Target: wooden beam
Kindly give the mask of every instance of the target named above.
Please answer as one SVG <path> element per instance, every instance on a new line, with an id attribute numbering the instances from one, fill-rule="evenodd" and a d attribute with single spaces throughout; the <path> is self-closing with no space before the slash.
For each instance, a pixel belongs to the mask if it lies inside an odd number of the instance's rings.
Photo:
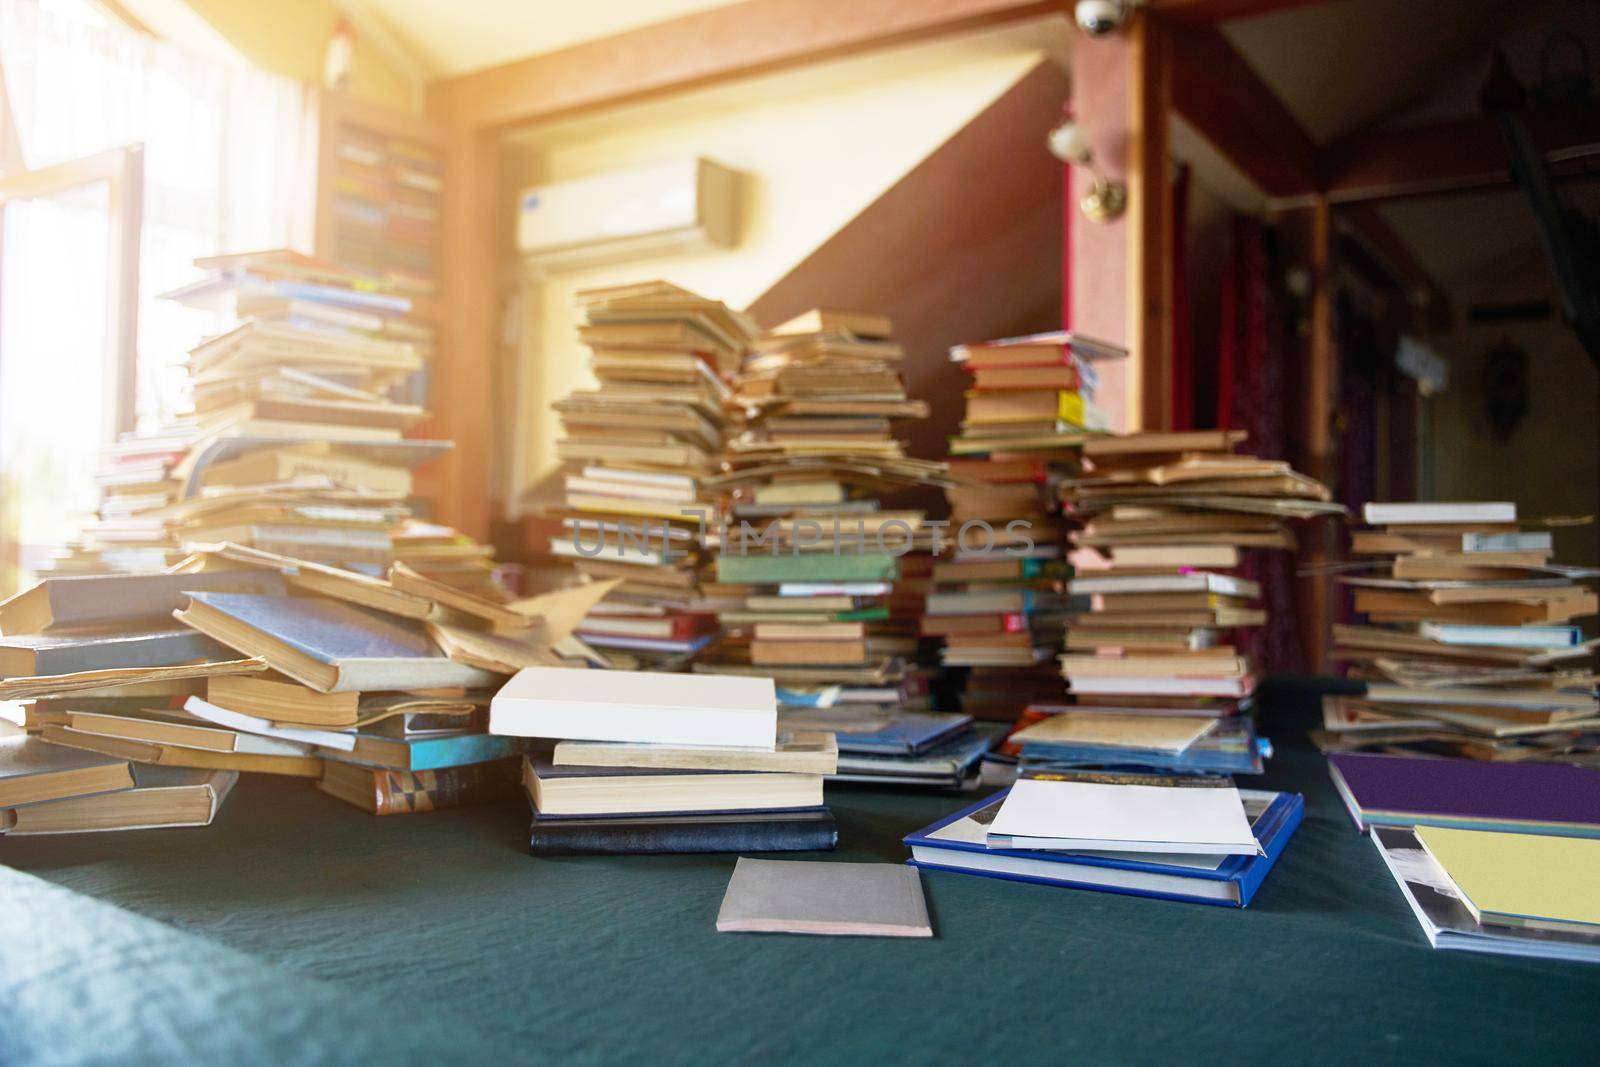
<path id="1" fill-rule="evenodd" d="M 1168 147 L 1168 122 L 1173 98 L 1168 76 L 1173 43 L 1164 19 L 1142 11 L 1128 31 L 1131 47 L 1128 188 L 1129 235 L 1128 274 L 1129 347 L 1134 359 L 1131 369 L 1130 394 L 1137 397 L 1141 410 L 1140 427 L 1148 429 L 1168 429 L 1173 425 L 1172 358 L 1172 295 L 1173 207 Z"/>
<path id="2" fill-rule="evenodd" d="M 430 107 L 486 128 L 503 128 L 643 99 L 819 61 L 1063 12 L 1062 0 L 747 0 L 435 83 L 430 90 Z"/>
<path id="3" fill-rule="evenodd" d="M 1291 196 L 1313 193 L 1319 186 L 1319 149 L 1293 115 L 1220 31 L 1213 26 L 1186 26 L 1176 29 L 1171 54 L 1171 96 L 1173 108 L 1270 196 Z"/>
<path id="4" fill-rule="evenodd" d="M 1345 203 L 1505 185 L 1511 181 L 1503 139 L 1494 119 L 1482 115 L 1425 126 L 1358 133 L 1334 143 L 1325 153 L 1325 188 L 1331 201 Z M 1600 108 L 1589 103 L 1527 110 L 1520 114 L 1539 148 L 1550 156 L 1600 155 Z"/>
<path id="5" fill-rule="evenodd" d="M 1434 331 L 1442 331 L 1448 328 L 1451 316 L 1449 295 L 1373 204 L 1362 203 L 1342 206 L 1338 209 L 1335 221 L 1353 235 L 1387 270 L 1404 291 L 1409 303 Z"/>
<path id="6" fill-rule="evenodd" d="M 1148 9 L 1167 17 L 1195 23 L 1214 22 L 1265 15 L 1325 1 L 1321 0 L 1147 0 Z"/>

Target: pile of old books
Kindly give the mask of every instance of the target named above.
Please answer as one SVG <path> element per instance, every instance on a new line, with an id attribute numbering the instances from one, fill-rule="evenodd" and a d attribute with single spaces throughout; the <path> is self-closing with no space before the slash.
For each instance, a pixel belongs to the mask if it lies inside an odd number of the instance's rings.
<path id="1" fill-rule="evenodd" d="M 569 600 L 585 590 L 519 602 L 485 601 L 397 566 L 388 581 L 232 545 L 198 554 L 174 574 L 54 577 L 0 605 L 0 699 L 26 701 L 27 739 L 12 742 L 0 779 L 32 789 L 37 771 L 84 763 L 59 749 L 94 753 L 132 773 L 118 788 L 133 794 L 87 802 L 71 775 L 14 803 L 74 800 L 69 807 L 19 812 L 12 832 L 174 825 L 208 821 L 237 771 L 311 778 L 333 795 L 380 813 L 413 811 L 496 796 L 512 785 L 517 741 L 485 733 L 484 711 L 490 689 L 527 662 L 563 662 L 553 649 L 566 639 L 558 619 L 574 615 Z M 196 820 L 198 794 L 189 789 L 178 813 L 161 806 L 176 794 L 141 797 L 138 790 L 197 784 L 199 777 L 146 772 L 146 767 L 205 772 L 213 806 Z"/>
<path id="2" fill-rule="evenodd" d="M 948 667 L 968 667 L 961 698 L 963 710 L 983 718 L 1013 721 L 1027 704 L 1055 699 L 1060 683 L 1050 659 L 1060 646 L 1066 605 L 1060 589 L 1070 570 L 1066 562 L 1064 529 L 1055 492 L 1058 481 L 1078 468 L 1078 445 L 1106 429 L 1107 419 L 1094 404 L 1098 361 L 1123 358 L 1123 349 L 1074 334 L 1062 332 L 956 346 L 950 356 L 973 376 L 959 435 L 951 440 L 950 474 L 957 483 L 945 492 L 951 507 L 950 527 L 941 557 L 932 570 L 935 590 L 929 597 L 922 632 L 943 641 L 941 660 Z"/>
<path id="3" fill-rule="evenodd" d="M 717 491 L 707 486 L 720 465 L 725 438 L 739 423 L 728 382 L 754 341 L 755 328 L 745 315 L 662 281 L 582 292 L 578 298 L 586 317 L 579 338 L 589 347 L 598 389 L 577 391 L 556 404 L 565 436 L 557 450 L 565 465 L 563 507 L 555 512 L 563 527 L 550 546 L 592 580 L 621 579 L 584 622 L 580 635 L 593 646 L 614 652 L 620 664 L 637 660 L 659 665 L 682 660 L 712 639 L 717 619 L 700 605 L 701 548 L 705 530 L 716 515 Z"/>
<path id="4" fill-rule="evenodd" d="M 678 673 L 533 669 L 522 670 L 492 700 L 489 726 L 494 735 L 555 740 L 555 746 L 524 757 L 523 780 L 533 811 L 529 850 L 536 855 L 784 851 L 832 849 L 838 837 L 833 818 L 823 802 L 823 777 L 836 768 L 837 750 L 831 734 L 780 731 L 773 682 L 766 678 L 710 677 Z"/>
<path id="5" fill-rule="evenodd" d="M 245 318 L 242 326 L 192 352 L 197 414 L 148 444 L 173 447 L 132 493 L 111 493 L 90 538 L 104 539 L 114 513 L 123 533 L 141 530 L 149 545 L 116 562 L 147 573 L 50 577 L 0 606 L 0 700 L 24 701 L 28 738 L 11 740 L 0 773 L 17 808 L 11 832 L 192 824 L 209 820 L 239 771 L 313 778 L 328 792 L 377 813 L 414 811 L 514 792 L 516 741 L 484 732 L 489 690 L 524 666 L 585 662 L 593 654 L 571 635 L 579 620 L 614 581 L 517 601 L 495 584 L 489 551 L 458 532 L 409 517 L 410 465 L 449 446 L 447 442 L 407 441 L 399 435 L 421 413 L 382 395 L 420 364 L 411 343 L 392 335 L 404 301 L 376 292 L 364 280 L 288 252 L 201 261 L 213 273 L 175 295 L 185 300 L 222 302 Z M 80 788 L 85 760 L 106 771 L 118 790 Z"/>
<path id="6" fill-rule="evenodd" d="M 1365 518 L 1372 528 L 1353 533 L 1352 552 L 1377 560 L 1346 565 L 1339 580 L 1353 591 L 1355 610 L 1366 615 L 1369 624 L 1335 626 L 1335 656 L 1350 663 L 1349 677 L 1364 684 L 1364 695 L 1326 697 L 1320 743 L 1327 750 L 1367 749 L 1424 751 L 1491 760 L 1559 760 L 1600 764 L 1600 701 L 1596 700 L 1592 657 L 1598 641 L 1587 641 L 1577 621 L 1597 613 L 1597 596 L 1578 582 L 1600 572 L 1552 563 L 1553 539 L 1550 529 L 1520 529 L 1514 504 L 1507 502 L 1377 503 L 1366 505 Z"/>
<path id="7" fill-rule="evenodd" d="M 1010 880 L 1237 907 L 1247 907 L 1304 816 L 1304 798 L 1297 794 L 1238 790 L 1227 778 L 1118 774 L 1097 771 L 1031 774 L 1004 790 L 904 838 L 916 866 Z"/>
<path id="8" fill-rule="evenodd" d="M 1074 535 L 1076 575 L 1067 588 L 1087 603 L 1070 618 L 1060 666 L 1080 717 L 1059 722 L 1042 721 L 1015 736 L 1025 767 L 1128 765 L 1186 772 L 1260 772 L 1262 754 L 1247 710 L 1257 677 L 1252 662 L 1225 638 L 1228 631 L 1268 621 L 1254 603 L 1261 593 L 1258 583 L 1230 574 L 1245 550 L 1292 548 L 1289 520 L 1343 513 L 1325 487 L 1277 462 L 1235 452 L 1244 435 L 1238 431 L 1149 432 L 1084 442 L 1084 470 L 1061 484 L 1061 497 L 1082 526 Z M 1117 745 L 1116 719 L 1128 719 L 1126 745 Z"/>
<path id="9" fill-rule="evenodd" d="M 447 442 L 403 438 L 427 413 L 390 397 L 423 368 L 426 330 L 408 319 L 409 300 L 377 290 L 370 279 L 304 256 L 282 250 L 196 260 L 207 276 L 165 297 L 235 317 L 240 324 L 189 351 L 194 410 L 151 433 L 129 435 L 109 448 L 99 479 L 103 497 L 98 516 L 51 569 L 51 573 L 151 572 L 172 565 L 195 545 L 231 541 L 303 559 L 382 572 L 396 557 L 395 535 L 406 525 L 413 467 L 450 447 Z"/>
<path id="10" fill-rule="evenodd" d="M 705 588 L 725 627 L 721 639 L 693 664 L 700 673 L 765 677 L 777 680 L 779 705 L 787 711 L 848 717 L 928 705 L 926 681 L 915 665 L 922 592 L 900 584 L 927 556 L 930 540 L 920 511 L 885 509 L 882 497 L 899 489 L 941 481 L 944 465 L 908 458 L 892 431 L 893 420 L 925 415 L 926 404 L 908 399 L 898 368 L 904 353 L 883 315 L 815 310 L 766 333 L 738 376 L 737 397 L 749 413 L 746 430 L 727 444 L 725 473 L 709 482 L 728 495 L 725 516 L 709 534 L 716 554 L 714 584 Z"/>

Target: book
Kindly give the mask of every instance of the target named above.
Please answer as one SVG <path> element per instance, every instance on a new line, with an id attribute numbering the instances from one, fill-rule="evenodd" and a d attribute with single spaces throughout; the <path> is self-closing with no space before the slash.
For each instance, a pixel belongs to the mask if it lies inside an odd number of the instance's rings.
<path id="1" fill-rule="evenodd" d="M 1362 831 L 1374 826 L 1434 826 L 1595 838 L 1600 837 L 1600 771 L 1562 763 L 1514 763 L 1345 752 L 1329 755 L 1330 775 L 1356 827 Z"/>
<path id="2" fill-rule="evenodd" d="M 1146 752 L 1181 753 L 1216 726 L 1216 720 L 1193 716 L 1127 715 L 1073 711 L 1069 710 L 1051 715 L 1039 722 L 1015 732 L 1008 739 L 1009 743 L 1025 746 L 1031 743 L 1041 743 L 1088 748 L 1103 748 L 1121 753 Z"/>
<path id="3" fill-rule="evenodd" d="M 825 809 L 693 815 L 655 815 L 593 818 L 549 818 L 535 814 L 530 831 L 529 853 L 538 856 L 777 852 L 831 850 L 837 846 L 838 830 L 833 815 Z"/>
<path id="4" fill-rule="evenodd" d="M 676 746 L 648 743 L 564 740 L 554 746 L 551 762 L 556 766 L 622 767 L 705 770 L 766 771 L 829 775 L 837 771 L 839 751 L 833 734 L 817 732 L 779 733 L 774 749 L 709 746 Z"/>
<path id="5" fill-rule="evenodd" d="M 557 766 L 531 757 L 524 760 L 523 781 L 536 811 L 543 815 L 603 815 L 772 810 L 823 806 L 821 775 L 747 771 L 708 771 L 637 768 Z"/>
<path id="6" fill-rule="evenodd" d="M 1583 630 L 1576 626 L 1495 626 L 1424 622 L 1417 628 L 1422 637 L 1448 645 L 1547 649 L 1575 647 L 1583 642 Z"/>
<path id="7" fill-rule="evenodd" d="M 999 792 L 904 838 L 911 851 L 911 865 L 1010 880 L 1235 907 L 1248 906 L 1304 817 L 1305 803 L 1299 794 L 1240 790 L 1240 798 L 1259 848 L 1255 854 L 1212 857 L 1178 854 L 1063 852 L 993 849 L 987 845 L 988 830 L 1010 791 Z"/>
<path id="8" fill-rule="evenodd" d="M 177 615 L 181 621 L 246 654 L 263 658 L 276 670 L 320 692 L 335 692 L 487 686 L 498 680 L 496 674 L 448 660 L 421 626 L 410 620 L 396 618 L 339 601 L 315 597 L 285 597 L 197 592 Z"/>
<path id="9" fill-rule="evenodd" d="M 1436 503 L 1416 502 L 1390 503 L 1369 502 L 1363 506 L 1363 518 L 1370 525 L 1427 525 L 1513 523 L 1517 521 L 1516 504 L 1509 502 L 1440 502 Z"/>
<path id="10" fill-rule="evenodd" d="M 51 743 L 36 736 L 0 736 L 0 809 L 128 789 L 135 785 L 127 759 L 109 757 Z"/>
<path id="11" fill-rule="evenodd" d="M 758 584 L 792 582 L 809 582 L 850 583 L 894 580 L 898 573 L 898 557 L 887 553 L 840 554 L 740 555 L 723 553 L 716 560 L 716 581 L 733 584 Z"/>
<path id="12" fill-rule="evenodd" d="M 775 685 L 770 678 L 696 675 L 638 671 L 588 671 L 532 667 L 520 671 L 492 698 L 489 731 L 513 736 L 676 745 L 712 745 L 772 749 L 777 737 Z"/>
<path id="13" fill-rule="evenodd" d="M 450 767 L 413 771 L 373 767 L 327 759 L 318 787 L 321 791 L 376 815 L 415 814 L 444 808 L 512 799 L 518 792 L 519 759 L 504 758 Z"/>
<path id="14" fill-rule="evenodd" d="M 202 725 L 130 716 L 75 712 L 67 712 L 67 726 L 77 733 L 147 742 L 157 745 L 231 753 L 277 756 L 301 756 L 311 751 L 307 743 Z M 204 704 L 196 698 L 190 698 L 186 705 Z"/>
<path id="15" fill-rule="evenodd" d="M 355 731 L 353 746 L 349 749 L 325 747 L 316 751 L 330 760 L 401 771 L 416 772 L 436 770 L 487 762 L 521 754 L 529 747 L 522 739 L 478 733 L 461 732 L 439 735 L 409 735 L 396 737 L 370 728 Z"/>
<path id="16" fill-rule="evenodd" d="M 1417 826 L 1414 835 L 1423 848 L 1448 875 L 1459 896 L 1481 925 L 1538 929 L 1600 936 L 1600 899 L 1595 892 L 1600 883 L 1600 841 L 1549 835 L 1465 830 L 1439 826 Z"/>
<path id="17" fill-rule="evenodd" d="M 0 638 L 0 675 L 7 678 L 52 676 L 92 671 L 170 666 L 205 660 L 224 660 L 232 657 L 227 649 L 208 636 L 183 626 L 140 632 L 107 632 L 88 634 L 31 633 Z"/>
<path id="18" fill-rule="evenodd" d="M 916 754 L 851 752 L 840 755 L 837 773 L 830 777 L 833 781 L 904 786 L 924 786 L 952 790 L 977 788 L 979 764 L 999 739 L 997 724 L 978 724 Z"/>
<path id="19" fill-rule="evenodd" d="M 114 792 L 68 797 L 14 809 L 9 835 L 17 836 L 209 826 L 239 778 L 236 770 L 208 770 L 142 765 L 132 765 L 133 788 Z"/>
<path id="20" fill-rule="evenodd" d="M 1581 962 L 1600 963 L 1600 935 L 1554 931 L 1521 926 L 1483 926 L 1476 920 L 1447 874 L 1420 845 L 1415 828 L 1375 826 L 1370 830 L 1371 839 L 1433 949 Z"/>
<path id="21" fill-rule="evenodd" d="M 265 594 L 283 594 L 283 578 L 271 572 L 239 570 L 187 574 L 93 575 L 48 578 L 0 603 L 0 632 L 9 637 L 20 634 L 37 634 L 60 629 L 83 629 L 135 622 L 165 623 L 187 602 L 187 591 L 202 590 Z"/>
<path id="22" fill-rule="evenodd" d="M 1254 855 L 1260 852 L 1236 788 L 1219 780 L 1174 778 L 1161 785 L 1085 780 L 1019 779 L 989 827 L 988 844 L 996 848 L 1180 853 L 1214 855 Z"/>
<path id="23" fill-rule="evenodd" d="M 244 771 L 278 774 L 294 777 L 319 778 L 323 762 L 313 755 L 286 755 L 226 752 L 92 734 L 61 726 L 44 726 L 39 736 L 51 743 L 103 754 L 138 763 L 195 769 Z"/>
<path id="24" fill-rule="evenodd" d="M 917 869 L 893 864 L 755 860 L 741 857 L 736 864 L 717 917 L 716 927 L 719 932 L 774 932 L 825 935 L 932 937 L 932 931 Z"/>
<path id="25" fill-rule="evenodd" d="M 832 707 L 786 711 L 781 721 L 786 730 L 826 730 L 834 732 L 840 753 L 917 755 L 926 752 L 935 746 L 970 729 L 973 722 L 972 716 L 953 712 L 903 712 L 896 710 L 863 712 L 859 707 Z"/>
<path id="26" fill-rule="evenodd" d="M 207 702 L 222 708 L 275 721 L 338 727 L 354 725 L 360 713 L 361 694 L 357 692 L 323 693 L 280 676 L 272 677 L 237 675 L 211 678 L 206 681 Z"/>

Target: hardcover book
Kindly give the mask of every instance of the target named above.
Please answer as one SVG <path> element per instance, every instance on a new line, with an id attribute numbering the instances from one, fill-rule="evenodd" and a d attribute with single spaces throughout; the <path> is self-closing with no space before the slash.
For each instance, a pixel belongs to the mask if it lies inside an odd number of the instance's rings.
<path id="1" fill-rule="evenodd" d="M 1600 771 L 1562 763 L 1515 763 L 1342 752 L 1329 756 L 1330 775 L 1358 830 L 1376 826 L 1433 826 L 1600 838 Z"/>
<path id="2" fill-rule="evenodd" d="M 771 852 L 829 850 L 836 848 L 838 833 L 834 817 L 826 808 L 771 812 L 607 817 L 551 818 L 535 814 L 530 833 L 530 853 L 537 856 Z"/>

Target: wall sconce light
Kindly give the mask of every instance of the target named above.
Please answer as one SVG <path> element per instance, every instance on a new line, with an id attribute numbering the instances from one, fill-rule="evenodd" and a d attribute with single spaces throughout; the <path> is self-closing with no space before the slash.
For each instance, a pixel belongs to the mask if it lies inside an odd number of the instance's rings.
<path id="1" fill-rule="evenodd" d="M 1062 121 L 1047 134 L 1048 149 L 1059 159 L 1074 166 L 1088 168 L 1093 178 L 1093 187 L 1080 201 L 1080 210 L 1086 218 L 1096 222 L 1109 222 L 1121 216 L 1126 209 L 1127 189 L 1125 184 L 1110 179 L 1094 160 L 1093 153 L 1077 123 L 1068 115 L 1064 115 Z"/>

